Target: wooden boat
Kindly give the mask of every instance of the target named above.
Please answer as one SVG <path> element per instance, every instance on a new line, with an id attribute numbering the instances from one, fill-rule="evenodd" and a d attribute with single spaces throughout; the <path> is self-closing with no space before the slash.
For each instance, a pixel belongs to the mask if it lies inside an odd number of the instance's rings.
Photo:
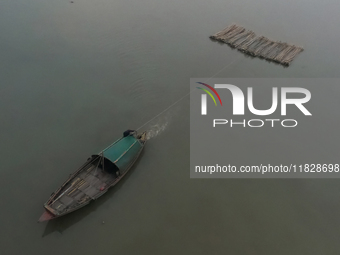
<path id="1" fill-rule="evenodd" d="M 139 156 L 146 142 L 146 132 L 139 134 L 135 133 L 121 138 L 99 153 L 90 157 L 85 164 L 72 174 L 70 176 L 59 189 L 55 191 L 44 205 L 45 210 L 38 222 L 47 221 L 64 215 L 79 209 L 88 204 L 93 200 L 98 198 L 107 192 L 109 188 L 118 183 L 127 173 Z"/>

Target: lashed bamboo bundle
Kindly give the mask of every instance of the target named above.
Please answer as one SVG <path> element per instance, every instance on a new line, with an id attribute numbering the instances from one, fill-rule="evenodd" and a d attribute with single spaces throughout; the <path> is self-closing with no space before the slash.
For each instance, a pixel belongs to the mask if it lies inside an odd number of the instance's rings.
<path id="1" fill-rule="evenodd" d="M 279 41 L 275 41 L 271 40 L 266 37 L 262 36 L 257 36 L 253 31 L 245 29 L 244 27 L 232 24 L 221 31 L 209 37 L 212 39 L 225 43 L 234 48 L 237 48 L 238 50 L 254 57 L 258 57 L 263 58 L 267 60 L 276 62 L 286 66 L 289 66 L 292 61 L 299 53 L 303 51 L 304 48 L 293 45 Z"/>

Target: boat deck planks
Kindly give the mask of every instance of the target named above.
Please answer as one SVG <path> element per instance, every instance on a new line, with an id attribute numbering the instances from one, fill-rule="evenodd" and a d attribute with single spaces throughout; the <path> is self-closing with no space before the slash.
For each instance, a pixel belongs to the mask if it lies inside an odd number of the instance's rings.
<path id="1" fill-rule="evenodd" d="M 57 212 L 61 213 L 68 207 L 77 206 L 81 202 L 90 198 L 95 199 L 98 194 L 102 192 L 101 188 L 102 189 L 107 187 L 109 183 L 116 179 L 116 175 L 103 170 L 102 167 L 98 166 L 98 159 L 92 163 L 73 179 L 68 182 L 70 183 L 58 192 L 62 195 L 55 201 L 50 205 L 52 209 L 56 210 Z"/>

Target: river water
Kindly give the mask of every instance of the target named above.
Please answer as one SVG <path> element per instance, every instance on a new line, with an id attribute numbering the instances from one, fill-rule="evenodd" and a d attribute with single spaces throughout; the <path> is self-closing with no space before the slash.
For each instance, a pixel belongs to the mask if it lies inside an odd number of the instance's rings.
<path id="1" fill-rule="evenodd" d="M 53 191 L 79 166 L 92 154 L 101 150 L 121 136 L 124 130 L 137 128 L 189 92 L 189 79 L 195 77 L 299 77 L 310 78 L 339 77 L 340 6 L 336 0 L 315 1 L 221 0 L 172 1 L 154 0 L 94 0 L 54 1 L 49 0 L 17 1 L 2 0 L 0 6 L 0 81 L 1 151 L 0 190 L 1 211 L 0 254 L 170 254 L 279 254 L 339 254 L 339 205 L 340 187 L 337 179 L 276 179 L 189 179 L 189 97 L 185 98 L 142 128 L 150 131 L 151 137 L 142 155 L 127 177 L 105 195 L 85 208 L 49 223 L 37 223 L 45 202 Z M 266 36 L 303 46 L 305 50 L 288 69 L 259 59 L 251 59 L 226 46 L 210 41 L 208 37 L 233 22 L 237 23 Z M 326 149 L 335 152 L 339 139 L 334 135 L 334 142 Z M 337 90 L 328 92 L 336 101 Z M 237 142 L 231 136 L 229 143 Z"/>

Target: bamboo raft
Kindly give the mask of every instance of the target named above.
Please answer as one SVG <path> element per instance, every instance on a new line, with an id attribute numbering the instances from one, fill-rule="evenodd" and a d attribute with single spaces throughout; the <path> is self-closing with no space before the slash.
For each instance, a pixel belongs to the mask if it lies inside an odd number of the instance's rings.
<path id="1" fill-rule="evenodd" d="M 230 47 L 235 48 L 244 53 L 253 57 L 257 57 L 261 58 L 278 63 L 285 66 L 289 66 L 294 59 L 299 53 L 303 51 L 303 48 L 298 46 L 279 41 L 274 41 L 263 36 L 257 36 L 254 32 L 236 24 L 232 24 L 221 31 L 209 37 L 212 38 L 211 39 L 225 43 L 229 45 Z"/>

